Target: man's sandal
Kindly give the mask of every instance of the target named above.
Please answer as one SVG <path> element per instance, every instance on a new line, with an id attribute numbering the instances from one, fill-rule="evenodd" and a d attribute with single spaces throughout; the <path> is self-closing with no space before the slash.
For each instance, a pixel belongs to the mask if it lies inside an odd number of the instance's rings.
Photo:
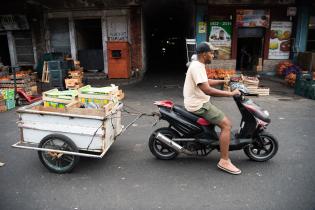
<path id="1" fill-rule="evenodd" d="M 241 174 L 241 170 L 236 171 L 232 171 L 226 168 L 221 166 L 218 164 L 217 163 L 217 167 L 222 170 L 226 172 L 234 175 L 238 175 Z"/>

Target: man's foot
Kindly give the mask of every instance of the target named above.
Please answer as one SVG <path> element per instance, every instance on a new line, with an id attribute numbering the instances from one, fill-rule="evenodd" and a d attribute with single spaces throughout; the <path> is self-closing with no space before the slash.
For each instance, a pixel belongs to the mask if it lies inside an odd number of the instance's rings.
<path id="1" fill-rule="evenodd" d="M 224 171 L 229 173 L 232 174 L 236 175 L 241 174 L 241 170 L 239 169 L 235 166 L 234 166 L 230 160 L 231 159 L 226 160 L 222 159 L 220 159 L 219 164 L 218 162 L 217 167 Z"/>

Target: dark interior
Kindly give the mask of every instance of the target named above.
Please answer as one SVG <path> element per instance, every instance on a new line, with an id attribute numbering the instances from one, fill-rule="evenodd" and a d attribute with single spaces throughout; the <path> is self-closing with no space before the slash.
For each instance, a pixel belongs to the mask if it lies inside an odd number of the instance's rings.
<path id="1" fill-rule="evenodd" d="M 75 20 L 76 34 L 78 54 L 78 59 L 80 60 L 81 66 L 83 66 L 85 70 L 95 70 L 102 71 L 104 68 L 103 49 L 102 40 L 101 19 L 87 19 L 83 20 Z"/>
<path id="2" fill-rule="evenodd" d="M 2 61 L 3 65 L 7 65 L 9 66 L 11 65 L 10 58 L 9 50 L 8 45 L 8 40 L 6 35 L 0 35 L 0 55 L 1 59 L 0 61 L 1 63 Z"/>
<path id="3" fill-rule="evenodd" d="M 148 0 L 144 3 L 144 9 L 143 13 L 145 37 L 145 42 L 146 48 L 145 53 L 147 65 L 147 72 L 168 72 L 170 73 L 175 72 L 186 72 L 186 46 L 185 39 L 194 37 L 194 1 L 176 0 L 162 0 L 158 1 Z"/>
<path id="4" fill-rule="evenodd" d="M 237 47 L 237 67 L 236 65 L 237 70 L 244 71 L 254 71 L 254 67 L 258 65 L 258 60 L 262 57 L 263 53 L 263 44 L 264 40 L 265 30 L 264 28 L 239 28 L 238 34 Z"/>

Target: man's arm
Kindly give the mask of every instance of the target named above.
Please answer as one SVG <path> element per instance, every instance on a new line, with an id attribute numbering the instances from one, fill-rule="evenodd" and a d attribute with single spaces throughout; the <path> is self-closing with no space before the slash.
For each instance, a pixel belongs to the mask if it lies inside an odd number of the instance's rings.
<path id="1" fill-rule="evenodd" d="M 214 86 L 223 84 L 228 81 L 224 80 L 218 80 L 208 79 L 208 82 L 209 86 Z"/>
<path id="2" fill-rule="evenodd" d="M 226 97 L 233 96 L 239 94 L 240 94 L 239 90 L 237 90 L 237 89 L 231 92 L 227 91 L 225 91 L 210 87 L 208 83 L 206 82 L 198 84 L 198 87 L 206 94 L 212 96 L 219 96 Z"/>

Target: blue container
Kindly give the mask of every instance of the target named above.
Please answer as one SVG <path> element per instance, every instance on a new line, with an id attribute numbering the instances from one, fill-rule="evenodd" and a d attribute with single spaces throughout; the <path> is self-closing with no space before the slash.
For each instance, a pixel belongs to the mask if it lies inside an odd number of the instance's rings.
<path id="1" fill-rule="evenodd" d="M 6 104 L 7 110 L 9 110 L 15 108 L 15 100 L 13 99 L 8 99 L 7 101 L 6 99 Z"/>

